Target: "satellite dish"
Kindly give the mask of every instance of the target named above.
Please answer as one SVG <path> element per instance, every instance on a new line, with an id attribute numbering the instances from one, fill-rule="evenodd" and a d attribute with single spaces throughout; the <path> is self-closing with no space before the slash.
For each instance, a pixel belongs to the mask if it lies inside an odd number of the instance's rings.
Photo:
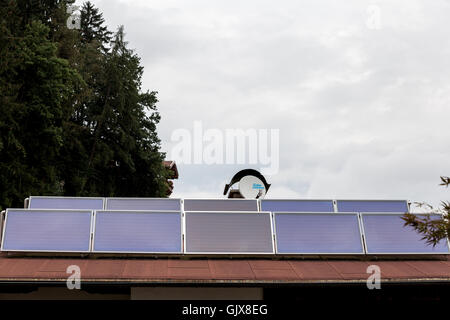
<path id="1" fill-rule="evenodd" d="M 226 185 L 224 191 L 224 196 L 230 191 L 230 195 L 232 191 L 238 191 L 242 198 L 250 199 L 254 199 L 263 198 L 266 194 L 270 186 L 267 182 L 263 175 L 257 171 L 253 169 L 247 169 L 240 171 L 234 175 L 230 183 Z M 231 191 L 230 187 L 238 182 L 239 184 L 238 190 L 232 190 Z"/>
<path id="2" fill-rule="evenodd" d="M 256 177 L 251 175 L 250 175 L 243 177 L 239 182 L 239 191 L 244 198 L 249 199 L 253 199 L 262 198 L 264 197 L 266 193 L 266 189 L 264 184 L 263 181 Z"/>

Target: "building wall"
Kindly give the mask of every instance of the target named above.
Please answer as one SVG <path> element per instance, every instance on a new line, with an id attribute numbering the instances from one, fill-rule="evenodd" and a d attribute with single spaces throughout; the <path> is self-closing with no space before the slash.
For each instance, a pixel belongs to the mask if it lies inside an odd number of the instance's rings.
<path id="1" fill-rule="evenodd" d="M 0 293 L 0 300 L 69 300 L 73 299 L 78 300 L 95 300 L 99 299 L 108 300 L 205 300 L 263 300 L 263 288 L 243 287 L 130 287 L 127 292 L 114 293 L 107 290 L 100 293 L 98 292 L 94 293 L 83 290 L 70 290 L 64 287 L 40 287 L 35 290 L 30 292 L 6 293 Z"/>
<path id="2" fill-rule="evenodd" d="M 41 287 L 36 290 L 31 292 L 25 293 L 0 293 L 0 300 L 103 300 L 129 300 L 131 295 L 124 293 L 115 294 L 107 293 L 90 293 L 83 290 L 70 290 L 64 287 Z"/>
<path id="3" fill-rule="evenodd" d="M 131 299 L 134 300 L 211 300 L 263 300 L 263 288 L 243 287 L 226 287 L 228 288 L 220 287 L 131 287 Z"/>

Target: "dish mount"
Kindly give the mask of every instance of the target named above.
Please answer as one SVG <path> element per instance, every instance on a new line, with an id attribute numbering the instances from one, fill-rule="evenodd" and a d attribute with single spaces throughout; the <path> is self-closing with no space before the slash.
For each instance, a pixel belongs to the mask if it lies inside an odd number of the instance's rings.
<path id="1" fill-rule="evenodd" d="M 271 185 L 267 183 L 265 177 L 261 173 L 256 170 L 252 169 L 244 169 L 235 174 L 229 183 L 225 185 L 224 191 L 224 195 L 228 194 L 228 198 L 236 198 L 255 199 L 264 198 Z M 238 182 L 238 189 L 232 189 L 232 186 Z"/>

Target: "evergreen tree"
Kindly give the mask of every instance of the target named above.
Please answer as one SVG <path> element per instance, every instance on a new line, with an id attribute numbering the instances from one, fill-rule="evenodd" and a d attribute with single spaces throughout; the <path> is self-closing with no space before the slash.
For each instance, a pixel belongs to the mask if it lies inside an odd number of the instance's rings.
<path id="1" fill-rule="evenodd" d="M 67 5 L 75 2 L 75 0 L 18 0 L 9 2 L 15 2 L 17 7 L 20 12 L 20 18 L 22 26 L 24 27 L 29 24 L 33 21 L 39 21 L 49 27 L 49 35 L 52 36 L 53 32 L 58 29 L 59 25 L 59 21 L 55 20 L 56 12 L 62 9 L 65 10 Z"/>
<path id="2" fill-rule="evenodd" d="M 76 84 L 80 80 L 74 70 L 70 68 L 66 60 L 56 57 L 57 46 L 48 39 L 49 28 L 39 21 L 34 21 L 22 31 L 15 34 L 9 33 L 8 37 L 13 38 L 12 49 L 6 56 L 8 67 L 0 73 L 1 83 L 1 99 L 0 126 L 1 140 L 0 187 L 1 207 L 19 206 L 23 204 L 24 197 L 31 194 L 57 194 L 61 192 L 57 169 L 55 165 L 62 142 L 62 122 L 69 111 L 66 107 Z"/>
<path id="3" fill-rule="evenodd" d="M 106 46 L 111 40 L 112 33 L 110 32 L 104 24 L 104 19 L 102 13 L 100 13 L 98 8 L 95 8 L 93 4 L 88 1 L 83 4 L 81 11 L 81 28 L 80 32 L 81 40 L 83 44 L 91 43 L 95 41 L 99 44 L 103 51 L 108 51 Z"/>
<path id="4" fill-rule="evenodd" d="M 140 93 L 143 69 L 140 65 L 140 58 L 129 48 L 124 40 L 123 27 L 120 27 L 114 38 L 111 52 L 106 55 L 104 80 L 101 84 L 101 93 L 98 98 L 89 109 L 93 120 L 93 134 L 87 166 L 89 178 L 81 189 L 83 193 L 88 189 L 90 194 L 95 193 L 106 195 L 114 195 L 129 196 L 133 195 L 146 196 L 165 196 L 167 187 L 166 182 L 167 174 L 162 164 L 164 155 L 159 152 L 160 142 L 156 134 L 156 126 L 160 118 L 155 105 L 157 101 L 155 92 Z M 145 114 L 150 111 L 150 115 Z"/>
<path id="5" fill-rule="evenodd" d="M 128 48 L 123 38 L 123 28 L 119 29 L 113 42 L 99 10 L 89 3 L 85 4 L 81 12 L 84 20 L 81 31 L 68 29 L 66 23 L 68 16 L 67 7 L 74 0 L 20 0 L 16 1 L 0 0 L 0 204 L 0 208 L 22 206 L 24 198 L 30 195 L 135 196 L 166 196 L 167 188 L 166 180 L 167 172 L 161 163 L 164 156 L 159 150 L 160 144 L 156 131 L 159 115 L 156 109 L 156 92 L 141 92 L 141 79 L 143 70 L 137 55 Z"/>

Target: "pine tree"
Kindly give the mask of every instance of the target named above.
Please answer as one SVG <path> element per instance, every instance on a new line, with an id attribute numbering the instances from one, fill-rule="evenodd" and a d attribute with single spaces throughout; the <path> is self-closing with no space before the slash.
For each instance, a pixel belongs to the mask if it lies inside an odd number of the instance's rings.
<path id="1" fill-rule="evenodd" d="M 39 21 L 48 27 L 49 27 L 49 32 L 50 38 L 53 33 L 58 27 L 58 23 L 55 19 L 55 12 L 61 9 L 65 9 L 67 5 L 75 2 L 75 0 L 16 0 L 15 3 L 20 12 L 20 17 L 23 27 L 29 24 L 33 21 Z"/>
<path id="2" fill-rule="evenodd" d="M 110 42 L 112 34 L 107 28 L 104 24 L 104 19 L 102 13 L 100 13 L 98 8 L 95 8 L 93 4 L 88 1 L 83 4 L 81 11 L 81 27 L 80 34 L 82 43 L 86 44 L 91 43 L 95 41 L 106 53 L 107 49 L 106 45 Z"/>
<path id="3" fill-rule="evenodd" d="M 164 155 L 160 151 L 160 143 L 155 129 L 160 118 L 156 108 L 156 92 L 141 92 L 141 81 L 143 70 L 138 56 L 128 48 L 123 38 L 123 28 L 119 29 L 113 42 L 100 12 L 89 3 L 84 5 L 86 23 L 84 31 L 69 30 L 66 25 L 68 16 L 66 7 L 74 1 L 41 0 L 24 0 L 14 1 L 0 0 L 0 208 L 21 206 L 24 198 L 30 195 L 115 196 L 166 196 L 167 188 L 166 180 L 167 172 L 162 165 Z"/>
<path id="4" fill-rule="evenodd" d="M 104 79 L 102 83 L 101 94 L 90 111 L 98 111 L 92 115 L 94 120 L 93 137 L 87 166 L 89 178 L 81 190 L 90 190 L 89 193 L 99 193 L 104 195 L 137 196 L 166 196 L 166 182 L 167 173 L 161 164 L 165 154 L 159 153 L 160 143 L 156 133 L 156 126 L 160 118 L 155 105 L 157 101 L 155 92 L 140 93 L 143 69 L 140 65 L 140 59 L 132 50 L 128 49 L 124 38 L 123 27 L 120 27 L 114 38 L 111 52 L 106 55 Z M 152 113 L 147 116 L 146 112 Z"/>
<path id="5" fill-rule="evenodd" d="M 60 182 L 56 165 L 58 154 L 62 144 L 62 123 L 68 111 L 66 107 L 75 86 L 79 79 L 76 72 L 69 66 L 67 61 L 57 57 L 57 45 L 49 40 L 49 28 L 39 21 L 33 21 L 22 30 L 9 30 L 8 36 L 12 41 L 12 55 L 6 55 L 7 70 L 3 69 L 0 75 L 1 83 L 1 97 L 0 130 L 2 141 L 0 169 L 0 207 L 20 206 L 25 196 L 32 194 L 56 194 L 61 192 Z"/>

